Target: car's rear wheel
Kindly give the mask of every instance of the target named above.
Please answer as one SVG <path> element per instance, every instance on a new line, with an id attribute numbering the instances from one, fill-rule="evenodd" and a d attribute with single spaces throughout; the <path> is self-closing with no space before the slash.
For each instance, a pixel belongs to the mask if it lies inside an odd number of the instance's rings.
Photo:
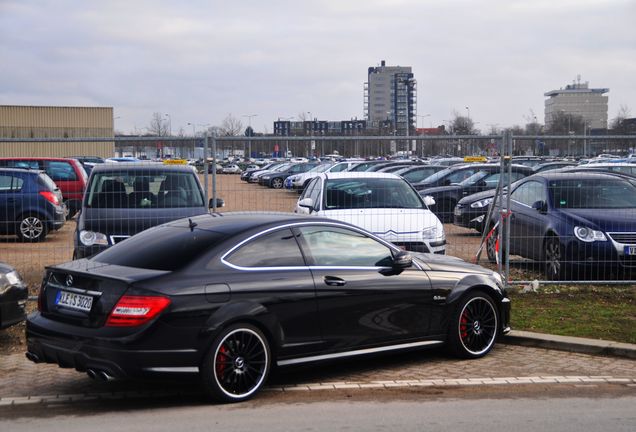
<path id="1" fill-rule="evenodd" d="M 267 339 L 260 330 L 250 324 L 236 324 L 225 329 L 215 340 L 205 357 L 204 362 L 201 368 L 202 380 L 206 392 L 216 400 L 223 402 L 240 402 L 251 398 L 265 383 L 269 372 L 271 361 L 270 349 Z"/>
<path id="2" fill-rule="evenodd" d="M 273 189 L 280 189 L 282 188 L 284 184 L 284 180 L 281 178 L 274 178 L 271 183 Z"/>
<path id="3" fill-rule="evenodd" d="M 45 220 L 40 216 L 36 214 L 28 214 L 18 218 L 17 225 L 16 234 L 19 239 L 24 242 L 38 242 L 44 240 L 48 232 L 48 228 Z"/>
<path id="4" fill-rule="evenodd" d="M 464 358 L 478 358 L 487 354 L 493 347 L 499 332 L 499 321 L 498 312 L 494 302 L 490 296 L 481 291 L 473 291 L 464 297 L 459 303 L 451 319 L 448 338 L 448 347 L 454 355 Z"/>

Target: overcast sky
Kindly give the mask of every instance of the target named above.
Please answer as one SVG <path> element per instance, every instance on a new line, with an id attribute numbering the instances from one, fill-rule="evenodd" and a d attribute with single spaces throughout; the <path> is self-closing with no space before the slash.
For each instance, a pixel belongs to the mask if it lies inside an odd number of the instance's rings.
<path id="1" fill-rule="evenodd" d="M 363 84 L 367 79 L 367 68 L 386 60 L 387 65 L 412 66 L 418 85 L 418 110 L 420 127 L 436 126 L 452 118 L 454 111 L 465 116 L 467 106 L 478 130 L 524 124 L 535 114 L 543 123 L 545 92 L 571 84 L 579 75 L 594 88 L 609 88 L 609 119 L 614 118 L 622 104 L 636 114 L 636 0 L 322 0 L 318 1 L 252 0 L 195 1 L 125 0 L 0 0 L 0 105 L 113 106 L 116 130 L 128 132 L 148 126 L 153 112 L 170 115 L 173 133 L 183 127 L 188 134 L 193 130 L 187 123 L 219 125 L 230 112 L 247 124 L 246 115 L 256 114 L 251 125 L 259 132 L 272 132 L 272 121 L 308 112 L 322 120 L 340 120 L 363 116 Z"/>

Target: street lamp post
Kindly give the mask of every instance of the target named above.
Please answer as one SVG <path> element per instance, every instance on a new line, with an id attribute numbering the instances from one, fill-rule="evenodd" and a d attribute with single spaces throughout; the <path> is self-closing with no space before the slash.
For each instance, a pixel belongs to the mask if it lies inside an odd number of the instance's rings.
<path id="1" fill-rule="evenodd" d="M 166 113 L 165 116 L 168 117 L 168 125 L 169 129 L 168 133 L 170 137 L 172 135 L 171 128 L 171 118 L 170 114 Z"/>
<path id="2" fill-rule="evenodd" d="M 250 131 L 250 135 L 248 137 L 248 160 L 251 159 L 251 137 L 252 133 L 251 122 L 251 118 L 254 117 L 259 116 L 256 114 L 252 114 L 248 115 L 243 115 L 243 117 L 247 117 L 248 119 L 248 126 Z"/>

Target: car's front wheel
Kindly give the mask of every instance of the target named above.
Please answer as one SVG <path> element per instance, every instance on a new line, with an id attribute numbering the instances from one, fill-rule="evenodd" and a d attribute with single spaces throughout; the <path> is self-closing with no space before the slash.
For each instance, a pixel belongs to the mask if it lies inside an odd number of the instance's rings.
<path id="1" fill-rule="evenodd" d="M 544 258 L 545 272 L 547 280 L 555 281 L 567 279 L 568 270 L 564 258 L 564 251 L 559 238 L 555 236 L 549 236 L 544 243 Z"/>
<path id="2" fill-rule="evenodd" d="M 448 341 L 448 347 L 453 354 L 462 358 L 478 358 L 487 354 L 493 347 L 499 332 L 499 321 L 498 312 L 494 302 L 490 296 L 481 291 L 473 291 L 462 298 L 454 311 L 449 328 Z"/>
<path id="3" fill-rule="evenodd" d="M 270 349 L 267 339 L 260 330 L 250 324 L 236 324 L 227 328 L 216 338 L 205 357 L 201 370 L 202 380 L 205 391 L 217 401 L 226 402 L 240 402 L 248 399 L 261 389 L 266 381 L 269 372 L 271 361 Z"/>

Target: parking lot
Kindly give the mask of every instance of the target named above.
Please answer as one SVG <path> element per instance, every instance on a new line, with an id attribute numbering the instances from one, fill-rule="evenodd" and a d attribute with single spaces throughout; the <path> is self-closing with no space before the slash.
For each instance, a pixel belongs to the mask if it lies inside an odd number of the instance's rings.
<path id="1" fill-rule="evenodd" d="M 13 236 L 0 236 L 0 255 L 3 260 L 16 267 L 27 281 L 32 289 L 38 287 L 44 266 L 71 260 L 73 251 L 73 232 L 75 228 L 75 220 L 69 220 L 62 229 L 49 235 L 43 243 L 21 243 Z M 251 211 L 288 212 L 292 211 L 299 195 L 294 191 L 278 190 L 247 183 L 240 180 L 238 175 L 231 175 L 218 175 L 216 183 L 217 196 L 224 199 L 226 205 L 218 210 L 222 212 L 239 211 Z M 446 254 L 469 260 L 473 258 L 479 246 L 480 236 L 476 231 L 462 228 L 451 224 L 445 224 L 447 241 Z M 208 181 L 210 196 L 212 195 L 212 177 L 210 174 Z M 483 255 L 481 265 L 488 263 Z"/>

